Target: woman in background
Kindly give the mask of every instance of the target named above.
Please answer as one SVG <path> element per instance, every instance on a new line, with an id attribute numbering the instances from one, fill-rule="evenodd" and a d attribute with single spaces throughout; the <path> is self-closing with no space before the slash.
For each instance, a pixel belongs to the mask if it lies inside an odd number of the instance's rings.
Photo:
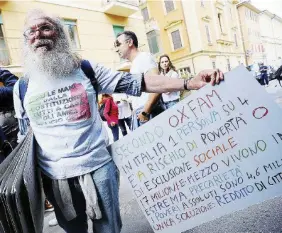
<path id="1" fill-rule="evenodd" d="M 179 78 L 179 76 L 174 67 L 168 55 L 164 54 L 165 55 L 160 56 L 159 62 L 158 64 L 159 74 L 167 76 L 173 78 Z M 162 99 L 164 103 L 166 109 L 167 109 L 179 102 L 180 98 L 180 93 L 179 91 L 177 92 L 171 92 L 163 93 L 162 95 Z"/>
<path id="2" fill-rule="evenodd" d="M 112 96 L 107 94 L 103 94 L 102 97 L 102 104 L 105 104 L 104 113 L 105 114 L 103 114 L 107 122 L 108 126 L 111 130 L 113 135 L 113 140 L 116 141 L 119 139 L 119 135 L 118 116 L 118 107 L 115 103 Z"/>

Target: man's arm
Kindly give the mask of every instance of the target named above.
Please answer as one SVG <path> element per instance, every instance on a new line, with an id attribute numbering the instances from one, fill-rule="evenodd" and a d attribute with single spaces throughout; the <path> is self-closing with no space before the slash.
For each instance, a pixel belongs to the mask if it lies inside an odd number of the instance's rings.
<path id="1" fill-rule="evenodd" d="M 4 70 L 0 69 L 0 82 L 3 83 L 3 87 L 0 87 L 0 103 L 6 106 L 13 106 L 13 87 L 15 83 L 16 83 L 18 79 L 17 76 L 16 76 L 8 71 L 9 70 Z"/>
<path id="2" fill-rule="evenodd" d="M 145 104 L 143 110 L 144 113 L 150 114 L 154 105 L 157 103 L 161 96 L 161 94 L 159 93 L 150 93 L 148 99 Z M 158 71 L 157 68 L 155 68 L 150 70 L 145 74 L 148 75 L 158 75 Z M 138 116 L 138 118 L 142 121 L 147 121 L 148 119 L 148 118 L 140 113 Z"/>
<path id="3" fill-rule="evenodd" d="M 207 84 L 207 83 L 211 83 L 211 85 L 219 84 L 224 78 L 224 76 L 222 72 L 217 69 L 218 70 L 204 70 L 202 71 L 192 79 L 190 80 L 179 79 L 171 78 L 165 76 L 155 75 L 156 76 L 149 75 L 145 75 L 144 80 L 144 85 L 142 91 L 148 92 L 151 93 L 161 93 L 177 91 L 185 90 L 184 86 L 188 89 L 193 90 L 197 90 L 201 88 Z"/>
<path id="4" fill-rule="evenodd" d="M 170 78 L 165 76 L 157 75 L 151 75 L 149 74 L 142 77 L 144 75 L 140 74 L 121 73 L 120 79 L 115 87 L 114 92 L 117 93 L 124 93 L 128 95 L 136 96 L 140 96 L 142 92 L 155 93 L 163 93 L 168 92 L 179 91 L 184 90 L 184 86 L 185 80 L 183 79 Z M 200 72 L 200 73 L 190 80 L 185 79 L 187 83 L 186 87 L 190 90 L 197 90 L 209 83 L 213 85 L 220 83 L 224 78 L 223 73 L 217 69 L 215 70 L 204 70 Z"/>

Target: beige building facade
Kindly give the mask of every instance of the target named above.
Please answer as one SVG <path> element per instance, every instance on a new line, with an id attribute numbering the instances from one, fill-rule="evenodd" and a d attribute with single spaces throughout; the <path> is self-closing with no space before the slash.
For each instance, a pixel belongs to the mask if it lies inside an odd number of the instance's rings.
<path id="1" fill-rule="evenodd" d="M 146 27 L 146 31 L 150 46 L 150 50 L 157 58 L 162 54 L 168 54 L 181 75 L 189 73 L 195 74 L 203 69 L 214 68 L 218 68 L 224 71 L 227 71 L 241 64 L 245 63 L 243 46 L 240 35 L 240 29 L 236 6 L 239 1 L 229 0 L 225 1 L 217 0 L 207 0 L 195 1 L 197 0 L 166 1 L 162 0 L 158 1 L 142 1 L 140 8 L 144 18 Z"/>
<path id="2" fill-rule="evenodd" d="M 262 40 L 261 36 L 260 17 L 260 10 L 248 2 L 247 1 L 239 4 L 237 6 L 239 18 L 243 44 L 245 52 L 247 65 L 256 64 L 264 61 L 265 55 L 265 47 Z"/>
<path id="3" fill-rule="evenodd" d="M 141 49 L 145 51 L 149 51 L 142 15 L 140 13 L 137 1 L 120 1 L 116 0 L 96 1 L 66 1 L 34 0 L 32 1 L 0 1 L 0 20 L 1 25 L 0 38 L 0 63 L 1 67 L 5 67 L 13 72 L 20 74 L 22 73 L 22 63 L 23 59 L 21 54 L 21 49 L 24 42 L 22 37 L 24 20 L 27 12 L 32 9 L 37 8 L 43 9 L 48 12 L 58 15 L 63 18 L 66 29 L 70 37 L 73 50 L 77 52 L 82 58 L 87 59 L 94 60 L 110 68 L 118 70 L 128 70 L 129 64 L 119 58 L 115 51 L 113 46 L 116 34 L 124 30 L 133 30 L 138 36 Z"/>
<path id="4" fill-rule="evenodd" d="M 193 62 L 195 71 L 198 72 L 203 69 L 208 68 L 218 68 L 224 71 L 228 71 L 237 66 L 245 63 L 244 58 L 244 52 L 242 42 L 240 36 L 240 30 L 238 17 L 236 13 L 236 5 L 238 1 L 227 0 L 227 1 L 218 0 L 208 1 L 203 0 L 199 1 L 188 1 L 182 0 L 183 7 L 183 11 L 186 12 L 185 16 L 185 20 L 187 27 L 191 49 L 190 57 Z"/>
<path id="5" fill-rule="evenodd" d="M 260 30 L 262 43 L 264 47 L 263 56 L 263 60 L 265 64 L 270 65 L 275 65 L 278 59 L 282 57 L 282 18 L 266 10 L 260 13 L 260 17 L 259 21 L 260 25 Z"/>

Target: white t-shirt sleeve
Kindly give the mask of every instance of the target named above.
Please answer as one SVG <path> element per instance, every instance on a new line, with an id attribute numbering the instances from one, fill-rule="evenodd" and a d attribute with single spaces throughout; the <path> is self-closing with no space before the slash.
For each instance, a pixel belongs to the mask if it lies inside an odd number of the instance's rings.
<path id="1" fill-rule="evenodd" d="M 13 97 L 15 113 L 15 117 L 19 119 L 23 119 L 23 115 L 25 111 L 24 110 L 22 106 L 21 99 L 20 101 L 19 88 L 19 79 L 15 84 L 13 90 Z"/>
<path id="2" fill-rule="evenodd" d="M 95 77 L 97 80 L 99 88 L 99 92 L 101 93 L 105 93 L 112 94 L 114 91 L 118 82 L 119 81 L 123 74 L 123 72 L 114 71 L 99 64 L 94 62 L 90 62 L 93 69 L 95 73 Z"/>
<path id="3" fill-rule="evenodd" d="M 157 68 L 157 64 L 154 60 L 153 56 L 150 54 L 145 53 L 141 64 L 142 64 L 142 66 L 147 70 L 143 73 L 146 73 L 152 69 L 156 69 Z"/>
<path id="4" fill-rule="evenodd" d="M 27 118 L 26 113 L 23 107 L 20 99 L 19 88 L 19 79 L 15 84 L 13 90 L 13 97 L 15 113 L 15 117 L 18 119 L 19 127 L 19 131 L 17 135 L 17 141 L 18 143 L 23 140 L 27 132 L 29 124 Z"/>
<path id="5" fill-rule="evenodd" d="M 152 69 L 156 69 L 157 68 L 157 64 L 154 60 L 153 56 L 149 53 L 148 53 L 143 52 L 139 54 L 133 62 L 131 67 L 131 71 L 130 72 L 135 74 L 140 73 L 145 73 L 145 74 Z"/>

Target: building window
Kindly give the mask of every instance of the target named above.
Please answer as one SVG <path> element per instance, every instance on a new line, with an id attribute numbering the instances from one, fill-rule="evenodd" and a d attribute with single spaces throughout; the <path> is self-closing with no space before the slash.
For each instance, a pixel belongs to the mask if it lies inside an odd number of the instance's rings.
<path id="1" fill-rule="evenodd" d="M 208 43 L 211 44 L 211 40 L 209 26 L 207 25 L 205 25 L 206 33 Z"/>
<path id="2" fill-rule="evenodd" d="M 182 43 L 180 33 L 180 31 L 178 30 L 174 31 L 171 33 L 171 34 L 173 45 L 174 50 L 176 50 L 180 48 L 182 48 Z"/>
<path id="3" fill-rule="evenodd" d="M 185 78 L 190 76 L 191 72 L 191 71 L 190 67 L 186 67 L 179 69 L 179 73 L 181 77 L 181 78 Z"/>
<path id="4" fill-rule="evenodd" d="M 151 31 L 147 33 L 147 37 L 150 50 L 151 53 L 154 54 L 158 53 L 159 51 L 158 40 L 156 31 Z"/>
<path id="5" fill-rule="evenodd" d="M 201 7 L 204 7 L 204 0 L 201 0 Z"/>
<path id="6" fill-rule="evenodd" d="M 234 38 L 235 46 L 238 47 L 237 34 L 234 34 Z"/>
<path id="7" fill-rule="evenodd" d="M 245 9 L 245 15 L 247 19 L 248 17 L 248 9 Z"/>
<path id="8" fill-rule="evenodd" d="M 113 24 L 113 29 L 115 37 L 116 38 L 118 34 L 123 32 L 124 30 L 124 26 L 114 25 Z"/>
<path id="9" fill-rule="evenodd" d="M 65 18 L 64 22 L 65 28 L 69 36 L 72 48 L 74 49 L 78 49 L 80 48 L 78 36 L 77 25 L 75 20 L 66 20 Z"/>
<path id="10" fill-rule="evenodd" d="M 175 9 L 174 6 L 174 2 L 171 0 L 164 0 L 165 8 L 166 8 L 166 12 L 168 13 L 173 10 Z"/>
<path id="11" fill-rule="evenodd" d="M 231 60 L 227 59 L 227 67 L 228 71 L 231 71 L 231 68 L 230 61 Z"/>
<path id="12" fill-rule="evenodd" d="M 146 7 L 141 10 L 141 11 L 144 21 L 148 21 L 149 19 L 149 15 L 148 8 Z"/>
<path id="13" fill-rule="evenodd" d="M 218 20 L 221 32 L 222 34 L 223 32 L 223 27 L 222 22 L 223 24 L 222 19 L 222 14 L 218 13 Z"/>
<path id="14" fill-rule="evenodd" d="M 0 65 L 6 66 L 4 65 L 9 65 L 9 58 L 8 49 L 6 45 L 6 41 L 5 40 L 3 30 L 4 32 L 3 27 L 2 17 L 0 14 Z"/>
<path id="15" fill-rule="evenodd" d="M 214 61 L 212 61 L 212 65 L 213 69 L 216 69 L 216 62 Z"/>

